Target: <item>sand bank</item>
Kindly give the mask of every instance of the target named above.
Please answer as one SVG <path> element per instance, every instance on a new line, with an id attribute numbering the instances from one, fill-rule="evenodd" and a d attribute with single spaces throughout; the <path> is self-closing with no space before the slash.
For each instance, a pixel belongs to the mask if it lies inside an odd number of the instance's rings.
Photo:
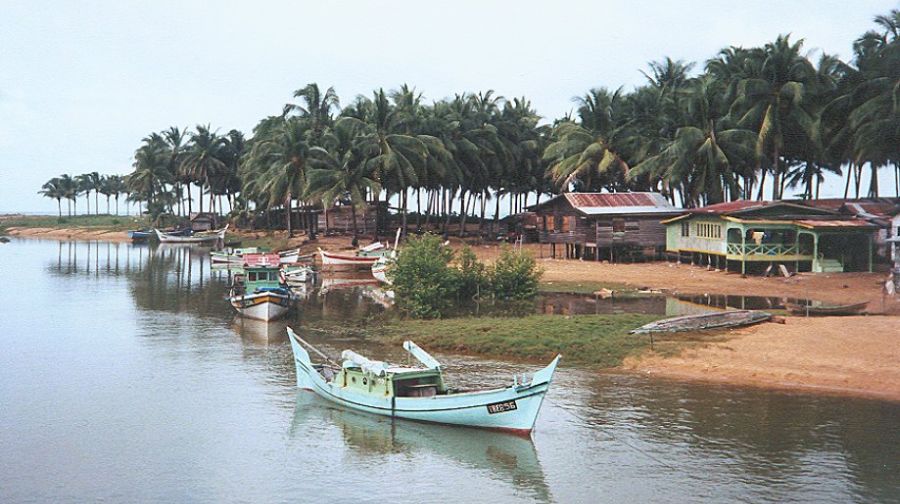
<path id="1" fill-rule="evenodd" d="M 623 369 L 650 375 L 676 379 L 693 380 L 770 388 L 779 388 L 861 396 L 900 401 L 900 317 L 873 316 L 858 317 L 788 318 L 786 324 L 767 323 L 733 331 L 729 340 L 686 350 L 676 357 L 665 357 L 651 353 L 626 359 Z"/>

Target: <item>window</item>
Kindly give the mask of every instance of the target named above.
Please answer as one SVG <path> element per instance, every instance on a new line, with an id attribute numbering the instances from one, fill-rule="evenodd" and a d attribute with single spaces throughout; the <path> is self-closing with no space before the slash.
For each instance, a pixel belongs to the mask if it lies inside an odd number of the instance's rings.
<path id="1" fill-rule="evenodd" d="M 721 225 L 717 224 L 707 223 L 696 223 L 696 234 L 698 237 L 712 239 L 717 239 L 721 238 Z M 684 228 L 683 231 L 684 234 Z"/>
<path id="2" fill-rule="evenodd" d="M 573 231 L 577 228 L 576 217 L 574 216 L 565 216 L 564 219 L 564 225 L 565 231 Z"/>
<path id="3" fill-rule="evenodd" d="M 250 272 L 247 277 L 248 279 L 248 281 L 253 282 L 257 281 L 257 273 L 255 272 Z"/>
<path id="4" fill-rule="evenodd" d="M 625 220 L 620 218 L 612 220 L 612 231 L 615 233 L 622 233 L 626 231 Z"/>
<path id="5" fill-rule="evenodd" d="M 556 224 L 555 217 L 551 215 L 546 217 L 547 221 L 547 225 L 546 229 L 551 232 L 552 232 L 556 231 Z"/>
<path id="6" fill-rule="evenodd" d="M 690 235 L 690 223 L 684 220 L 681 224 L 681 236 L 684 237 L 689 237 Z"/>

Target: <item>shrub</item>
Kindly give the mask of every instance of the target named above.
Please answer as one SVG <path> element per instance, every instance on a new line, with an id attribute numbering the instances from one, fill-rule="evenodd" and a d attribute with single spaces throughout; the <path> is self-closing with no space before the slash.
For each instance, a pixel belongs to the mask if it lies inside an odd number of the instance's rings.
<path id="1" fill-rule="evenodd" d="M 534 298 L 538 291 L 538 283 L 543 272 L 537 265 L 533 257 L 528 252 L 515 251 L 505 245 L 500 256 L 489 272 L 490 287 L 493 294 L 497 299 L 514 300 L 522 300 Z"/>
<path id="2" fill-rule="evenodd" d="M 487 272 L 485 267 L 482 263 L 478 262 L 477 258 L 473 251 L 467 245 L 460 251 L 457 263 L 458 289 L 457 294 L 460 300 L 466 301 L 480 297 L 487 287 Z"/>
<path id="3" fill-rule="evenodd" d="M 440 317 L 453 303 L 457 297 L 458 287 L 458 270 L 449 266 L 454 256 L 453 250 L 443 246 L 439 238 L 433 235 L 425 235 L 407 242 L 392 268 L 393 281 L 398 307 L 412 316 L 419 318 L 431 318 Z"/>

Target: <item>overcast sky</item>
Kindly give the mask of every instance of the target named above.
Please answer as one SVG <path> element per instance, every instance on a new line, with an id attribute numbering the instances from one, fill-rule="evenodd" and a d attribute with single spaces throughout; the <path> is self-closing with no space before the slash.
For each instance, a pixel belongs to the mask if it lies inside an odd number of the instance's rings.
<path id="1" fill-rule="evenodd" d="M 166 1 L 52 2 L 0 0 L 0 211 L 56 211 L 56 203 L 35 195 L 43 182 L 62 173 L 127 173 L 142 136 L 168 127 L 209 123 L 223 133 L 234 127 L 248 133 L 261 117 L 278 113 L 293 91 L 310 82 L 334 86 L 344 102 L 378 87 L 395 88 L 405 82 L 417 87 L 430 101 L 460 92 L 493 89 L 502 96 L 528 96 L 543 117 L 554 118 L 572 109 L 571 98 L 597 86 L 631 88 L 642 83 L 647 62 L 668 56 L 701 63 L 727 45 L 759 46 L 786 32 L 805 40 L 808 51 L 834 53 L 849 59 L 853 39 L 873 26 L 871 19 L 899 6 L 895 0 L 721 2 L 682 0 L 678 2 L 542 1 L 491 2 L 477 1 L 208 2 Z M 829 182 L 828 193 L 841 193 L 840 182 Z"/>

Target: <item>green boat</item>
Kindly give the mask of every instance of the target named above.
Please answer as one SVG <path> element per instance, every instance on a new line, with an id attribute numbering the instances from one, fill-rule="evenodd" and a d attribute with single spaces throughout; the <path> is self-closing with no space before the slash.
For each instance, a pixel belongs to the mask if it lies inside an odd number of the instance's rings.
<path id="1" fill-rule="evenodd" d="M 536 372 L 529 378 L 525 376 L 514 376 L 510 386 L 490 390 L 460 391 L 449 388 L 445 383 L 440 363 L 411 341 L 404 342 L 403 348 L 419 361 L 420 366 L 406 366 L 370 360 L 349 350 L 342 352 L 342 364 L 335 363 L 300 337 L 289 326 L 287 330 L 294 356 L 298 387 L 311 390 L 329 400 L 346 407 L 375 414 L 420 421 L 494 429 L 526 435 L 532 430 L 560 357 L 555 357 L 548 366 Z M 314 365 L 311 361 L 307 348 L 326 359 L 325 363 Z"/>

